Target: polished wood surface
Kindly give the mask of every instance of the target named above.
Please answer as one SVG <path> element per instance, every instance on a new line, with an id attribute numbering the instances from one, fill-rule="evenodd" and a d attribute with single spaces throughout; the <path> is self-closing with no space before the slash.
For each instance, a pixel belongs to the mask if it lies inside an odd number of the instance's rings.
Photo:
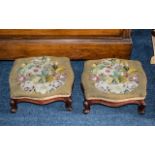
<path id="1" fill-rule="evenodd" d="M 64 38 L 70 37 L 74 38 L 75 37 L 92 37 L 90 36 L 95 37 L 116 37 L 116 36 L 118 37 L 122 35 L 123 35 L 124 31 L 123 29 L 105 29 L 107 30 L 99 29 L 10 29 L 12 30 L 6 29 L 1 29 L 0 32 L 0 38 L 35 38 L 57 38 L 66 37 Z"/>
<path id="2" fill-rule="evenodd" d="M 18 104 L 24 102 L 26 102 L 39 105 L 43 105 L 59 101 L 61 101 L 65 103 L 65 107 L 67 111 L 72 111 L 72 101 L 71 97 L 56 97 L 58 98 L 54 98 L 46 100 L 35 100 L 26 98 L 16 99 L 11 99 L 10 105 L 11 107 L 11 111 L 12 113 L 16 113 L 16 112 L 18 108 Z"/>
<path id="3" fill-rule="evenodd" d="M 146 107 L 145 102 L 144 100 L 132 100 L 121 102 L 116 102 L 118 103 L 114 102 L 110 102 L 103 100 L 99 100 L 95 99 L 97 100 L 93 99 L 95 100 L 85 100 L 84 103 L 84 111 L 83 109 L 84 114 L 88 114 L 90 112 L 90 108 L 92 105 L 99 104 L 111 107 L 118 107 L 127 105 L 131 104 L 135 104 L 138 105 L 138 111 L 140 114 L 144 114 L 145 112 L 145 105 Z"/>
<path id="4" fill-rule="evenodd" d="M 38 29 L 16 30 L 14 29 L 10 30 L 0 29 L 0 60 L 12 60 L 17 58 L 35 56 L 41 56 L 45 55 L 54 56 L 66 56 L 72 59 L 95 59 L 111 57 L 126 58 L 128 59 L 131 53 L 132 43 L 130 35 L 130 30 L 124 29 L 52 29 L 48 30 L 44 29 L 42 30 Z"/>

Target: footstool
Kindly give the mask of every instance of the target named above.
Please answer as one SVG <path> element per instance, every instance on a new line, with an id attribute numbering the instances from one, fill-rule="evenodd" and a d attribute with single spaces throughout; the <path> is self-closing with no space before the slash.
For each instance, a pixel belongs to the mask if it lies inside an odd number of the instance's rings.
<path id="1" fill-rule="evenodd" d="M 72 102 L 71 97 L 72 87 L 74 79 L 74 75 L 71 66 L 69 58 L 63 57 L 55 57 L 46 56 L 42 57 L 34 57 L 17 59 L 14 64 L 12 70 L 10 74 L 9 82 L 10 86 L 11 106 L 11 112 L 16 112 L 17 108 L 17 104 L 21 102 L 28 102 L 41 105 L 46 104 L 57 101 L 61 101 L 65 102 L 66 109 L 70 111 L 72 110 L 72 105 L 71 107 Z"/>
<path id="2" fill-rule="evenodd" d="M 145 106 L 145 102 L 144 102 L 146 95 L 146 91 L 147 79 L 141 64 L 140 62 L 136 61 L 120 59 L 110 58 L 111 59 L 90 60 L 86 62 L 85 61 L 84 70 L 82 76 L 82 84 L 85 96 L 84 107 L 84 113 L 86 114 L 90 112 L 90 106 L 96 104 L 101 104 L 112 107 L 117 107 L 129 104 L 137 104 L 138 106 L 138 110 L 140 113 L 144 113 Z"/>

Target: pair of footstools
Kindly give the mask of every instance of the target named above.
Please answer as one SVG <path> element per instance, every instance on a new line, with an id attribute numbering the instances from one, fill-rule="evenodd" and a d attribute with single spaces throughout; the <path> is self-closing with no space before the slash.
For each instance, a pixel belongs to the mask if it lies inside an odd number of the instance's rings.
<path id="1" fill-rule="evenodd" d="M 122 59 L 108 58 L 110 59 L 90 60 L 85 62 L 84 69 L 82 76 L 82 85 L 84 92 L 85 96 L 84 107 L 84 113 L 89 113 L 91 105 L 96 104 L 101 104 L 112 107 L 116 107 L 125 105 L 130 104 L 137 104 L 140 113 L 144 113 L 145 105 L 144 100 L 146 96 L 146 90 L 147 80 L 141 64 L 140 62 L 136 61 L 126 60 Z M 36 104 L 46 104 L 57 101 L 61 101 L 65 102 L 65 106 L 68 111 L 72 111 L 72 101 L 71 96 L 74 79 L 74 74 L 69 59 L 65 57 L 55 57 L 46 56 L 42 57 L 36 57 L 17 59 L 14 64 L 13 68 L 10 75 L 11 104 L 11 112 L 16 112 L 17 108 L 17 104 L 21 102 L 28 102 Z"/>

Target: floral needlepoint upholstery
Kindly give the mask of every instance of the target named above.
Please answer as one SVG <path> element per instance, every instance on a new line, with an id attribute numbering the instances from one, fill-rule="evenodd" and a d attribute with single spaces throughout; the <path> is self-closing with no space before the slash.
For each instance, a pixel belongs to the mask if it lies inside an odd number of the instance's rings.
<path id="1" fill-rule="evenodd" d="M 50 99 L 56 97 L 67 97 L 71 96 L 72 86 L 74 78 L 73 72 L 70 63 L 69 59 L 65 57 L 55 57 L 45 56 L 43 57 L 37 57 L 25 58 L 17 59 L 14 64 L 13 68 L 10 74 L 10 80 L 11 98 L 15 99 L 26 98 L 39 100 Z"/>
<path id="2" fill-rule="evenodd" d="M 82 82 L 84 89 L 85 97 L 87 100 L 91 100 L 95 99 L 107 101 L 112 102 L 121 102 L 131 100 L 141 100 L 145 99 L 146 93 L 146 85 L 147 81 L 146 76 L 143 70 L 141 63 L 137 61 L 118 59 L 110 58 L 112 59 L 91 60 L 86 62 L 84 67 L 84 71 L 82 77 Z"/>

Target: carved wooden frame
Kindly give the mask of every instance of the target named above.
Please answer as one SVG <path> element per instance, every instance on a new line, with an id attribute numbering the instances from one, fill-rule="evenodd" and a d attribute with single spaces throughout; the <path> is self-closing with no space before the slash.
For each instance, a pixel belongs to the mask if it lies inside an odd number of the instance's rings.
<path id="1" fill-rule="evenodd" d="M 96 99 L 90 100 L 85 99 L 84 104 L 84 111 L 83 109 L 84 114 L 88 114 L 90 112 L 90 108 L 92 105 L 99 104 L 111 107 L 118 107 L 127 105 L 131 104 L 135 104 L 138 105 L 138 111 L 140 114 L 144 114 L 145 113 L 145 109 L 146 105 L 144 100 L 130 100 L 122 102 L 109 102 L 104 100 L 100 100 Z"/>
<path id="2" fill-rule="evenodd" d="M 67 111 L 72 111 L 72 101 L 71 96 L 69 97 L 59 97 L 53 98 L 46 100 L 40 100 L 24 98 L 15 99 L 11 98 L 10 104 L 11 108 L 11 112 L 14 113 L 16 113 L 18 107 L 18 103 L 25 102 L 26 102 L 39 105 L 43 105 L 59 101 L 63 101 L 65 103 L 65 107 Z"/>

